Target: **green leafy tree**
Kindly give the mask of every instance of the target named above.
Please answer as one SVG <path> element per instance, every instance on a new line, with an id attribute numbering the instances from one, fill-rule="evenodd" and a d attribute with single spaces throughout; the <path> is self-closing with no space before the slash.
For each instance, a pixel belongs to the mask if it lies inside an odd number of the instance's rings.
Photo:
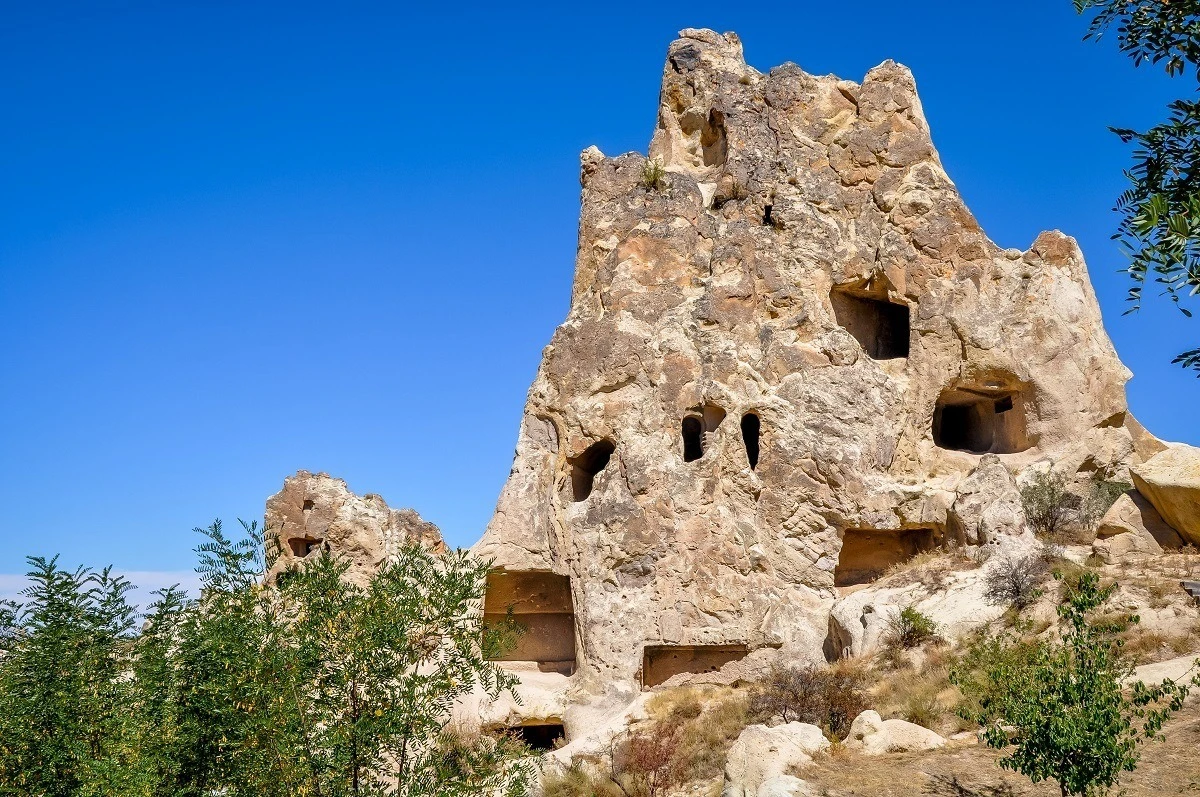
<path id="1" fill-rule="evenodd" d="M 493 697 L 515 685 L 515 679 L 487 661 L 496 640 L 484 628 L 479 607 L 489 566 L 458 550 L 438 557 L 416 546 L 405 548 L 364 585 L 347 578 L 348 564 L 326 553 L 303 562 L 266 589 L 259 584 L 273 560 L 269 537 L 250 524 L 236 541 L 214 523 L 200 549 L 204 598 L 175 622 L 180 702 L 173 733 L 180 741 L 178 794 L 201 795 L 218 788 L 230 795 L 312 795 L 316 797 L 347 795 L 462 795 L 523 794 L 530 770 L 517 759 L 524 750 L 507 739 L 457 734 L 447 727 L 452 703 L 478 687 Z"/>
<path id="2" fill-rule="evenodd" d="M 133 726 L 128 710 L 130 687 L 125 673 L 134 625 L 134 611 L 126 597 L 132 585 L 109 571 L 63 570 L 54 559 L 28 558 L 30 586 L 23 591 L 24 602 L 20 606 L 10 603 L 0 609 L 0 751 L 0 795 L 66 796 L 128 794 L 132 783 Z"/>
<path id="3" fill-rule="evenodd" d="M 1126 173 L 1132 184 L 1119 198 L 1115 209 L 1123 216 L 1115 236 L 1131 256 L 1128 272 L 1134 283 L 1128 297 L 1134 311 L 1142 305 L 1145 281 L 1152 278 L 1186 315 L 1192 315 L 1180 300 L 1200 294 L 1200 99 L 1182 98 L 1168 105 L 1169 119 L 1144 132 L 1114 127 L 1114 131 L 1124 142 L 1136 145 L 1133 164 Z M 1091 14 L 1090 39 L 1115 30 L 1119 49 L 1131 57 L 1137 67 L 1144 63 L 1162 66 L 1170 77 L 1185 75 L 1200 82 L 1200 2 L 1193 0 L 1073 0 L 1077 12 Z M 1200 347 L 1181 353 L 1174 361 L 1200 373 Z"/>
<path id="4" fill-rule="evenodd" d="M 1121 655 L 1120 624 L 1092 623 L 1088 616 L 1112 595 L 1117 585 L 1101 587 L 1096 573 L 1084 572 L 1074 587 L 1069 586 L 1058 613 L 1065 626 L 1062 642 L 1025 642 L 1003 637 L 989 637 L 974 645 L 975 656 L 969 655 L 952 670 L 951 679 L 965 695 L 960 715 L 981 725 L 989 747 L 1011 750 L 1000 765 L 1028 776 L 1034 782 L 1054 778 L 1063 795 L 1095 796 L 1114 786 L 1122 772 L 1135 770 L 1142 742 L 1159 737 L 1165 721 L 1182 707 L 1189 686 L 1168 680 L 1152 687 L 1136 681 L 1127 691 L 1124 686 L 1134 669 Z"/>

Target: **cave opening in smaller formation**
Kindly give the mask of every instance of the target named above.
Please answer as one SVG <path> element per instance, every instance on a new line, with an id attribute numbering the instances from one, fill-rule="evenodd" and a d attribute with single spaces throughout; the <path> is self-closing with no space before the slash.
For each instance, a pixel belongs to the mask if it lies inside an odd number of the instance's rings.
<path id="1" fill-rule="evenodd" d="M 522 725 L 506 729 L 507 733 L 522 742 L 532 750 L 543 752 L 553 751 L 565 743 L 565 730 L 562 722 Z"/>
<path id="2" fill-rule="evenodd" d="M 844 289 L 836 288 L 829 294 L 837 323 L 851 334 L 859 343 L 869 358 L 877 360 L 908 358 L 910 351 L 910 310 L 907 304 L 889 301 L 884 297 L 870 296 Z"/>
<path id="3" fill-rule="evenodd" d="M 319 549 L 321 541 L 311 537 L 293 537 L 287 541 L 293 555 L 298 558 L 302 558 L 306 557 L 311 553 Z"/>
<path id="4" fill-rule="evenodd" d="M 703 424 L 700 417 L 689 415 L 682 420 L 681 431 L 683 442 L 683 457 L 685 462 L 690 462 L 700 459 L 703 455 Z"/>
<path id="5" fill-rule="evenodd" d="M 741 421 L 741 431 L 750 469 L 755 471 L 759 458 L 760 419 L 755 413 L 745 413 Z"/>
<path id="6" fill-rule="evenodd" d="M 684 154 L 691 167 L 702 168 L 719 167 L 726 163 L 728 155 L 728 146 L 724 114 L 716 109 L 711 109 L 706 116 L 690 110 L 679 117 L 680 131 L 685 139 Z"/>
<path id="7" fill-rule="evenodd" d="M 645 647 L 642 671 L 643 689 L 660 685 L 676 675 L 685 674 L 698 675 L 717 672 L 726 664 L 743 659 L 750 652 L 745 644 L 723 645 L 649 645 Z"/>
<path id="8" fill-rule="evenodd" d="M 568 459 L 571 470 L 572 494 L 574 502 L 583 501 L 589 497 L 593 489 L 595 477 L 608 465 L 616 445 L 610 440 L 605 439 L 592 444 L 579 455 Z"/>
<path id="9" fill-rule="evenodd" d="M 511 648 L 497 652 L 492 661 L 534 662 L 545 672 L 573 673 L 576 665 L 575 627 L 570 577 L 542 571 L 509 571 L 497 569 L 487 575 L 484 603 L 484 626 L 495 627 L 515 621 L 519 632 Z"/>
<path id="10" fill-rule="evenodd" d="M 938 543 L 938 536 L 932 528 L 912 529 L 847 529 L 842 536 L 842 545 L 834 575 L 835 586 L 842 587 L 871 583 L 879 578 L 891 567 L 909 560 L 919 553 L 935 548 Z"/>
<path id="11" fill-rule="evenodd" d="M 965 451 L 976 454 L 991 453 L 1003 454 L 1020 452 L 1032 447 L 1032 441 L 1026 430 L 1027 388 L 1009 387 L 1001 379 L 986 386 L 956 386 L 943 391 L 936 404 L 933 421 L 933 437 L 935 445 L 944 449 Z"/>

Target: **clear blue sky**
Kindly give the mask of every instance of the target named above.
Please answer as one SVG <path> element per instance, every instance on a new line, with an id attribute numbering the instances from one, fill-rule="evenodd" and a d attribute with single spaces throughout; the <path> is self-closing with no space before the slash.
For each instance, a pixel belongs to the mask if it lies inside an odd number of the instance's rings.
<path id="1" fill-rule="evenodd" d="M 1137 375 L 1129 387 L 1133 411 L 1159 436 L 1200 444 L 1200 381 L 1168 363 L 1172 354 L 1200 342 L 1200 328 L 1163 304 L 1124 319 L 1122 258 L 1109 238 L 1128 153 L 1105 126 L 1147 126 L 1162 117 L 1165 102 L 1188 89 L 1120 56 L 1111 43 L 1088 44 L 1069 0 L 1004 3 L 607 3 L 555 11 L 503 4 L 217 3 L 6 3 L 0 22 L 0 525 L 0 575 L 22 572 L 24 554 L 62 552 L 65 561 L 153 572 L 191 569 L 194 525 L 261 516 L 263 501 L 296 469 L 324 470 L 438 523 L 451 543 L 469 545 L 482 532 L 510 466 L 523 400 L 544 346 L 568 309 L 578 210 L 578 152 L 593 143 L 609 154 L 645 149 L 652 131 L 664 48 L 683 26 L 737 31 L 760 71 L 791 59 L 809 71 L 856 79 L 887 57 L 912 67 L 945 165 L 990 236 L 1002 246 L 1026 248 L 1041 229 L 1059 228 L 1081 240 L 1119 353 Z"/>

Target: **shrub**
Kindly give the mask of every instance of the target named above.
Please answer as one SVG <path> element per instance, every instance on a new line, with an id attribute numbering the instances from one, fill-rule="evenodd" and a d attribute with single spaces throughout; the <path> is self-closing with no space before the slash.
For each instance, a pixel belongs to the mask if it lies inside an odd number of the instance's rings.
<path id="1" fill-rule="evenodd" d="M 820 726 L 834 736 L 845 737 L 854 718 L 869 707 L 866 694 L 866 678 L 863 672 L 851 666 L 844 664 L 830 668 L 802 667 L 776 667 L 752 694 L 749 712 L 758 721 L 767 721 L 778 715 L 785 722 L 799 721 Z"/>
<path id="2" fill-rule="evenodd" d="M 905 649 L 911 649 L 927 643 L 940 642 L 941 640 L 936 623 L 926 615 L 913 607 L 909 606 L 904 608 L 895 616 L 888 621 L 887 643 Z"/>
<path id="3" fill-rule="evenodd" d="M 1100 521 L 1104 515 L 1122 495 L 1134 488 L 1131 484 L 1124 482 L 1109 480 L 1098 474 L 1092 480 L 1088 494 L 1084 498 L 1079 511 L 1079 520 L 1082 526 L 1088 531 L 1094 533 Z"/>
<path id="4" fill-rule="evenodd" d="M 621 791 L 629 797 L 658 797 L 683 784 L 690 773 L 680 752 L 682 734 L 679 726 L 657 725 L 650 728 L 631 731 L 613 739 L 610 748 L 610 780 L 620 787 Z"/>
<path id="5" fill-rule="evenodd" d="M 985 578 L 985 598 L 990 604 L 1010 606 L 1022 611 L 1043 594 L 1040 586 L 1048 574 L 1048 564 L 1042 555 L 1027 555 L 1022 557 L 1008 556 L 992 565 Z"/>
<path id="6" fill-rule="evenodd" d="M 1043 538 L 1058 539 L 1062 537 L 1077 517 L 1079 499 L 1067 491 L 1065 477 L 1051 470 L 1046 472 L 1033 474 L 1026 485 L 1019 490 L 1027 521 L 1034 533 Z"/>
<path id="7" fill-rule="evenodd" d="M 666 175 L 666 171 L 660 159 L 652 158 L 646 161 L 643 165 L 642 176 L 642 184 L 646 189 L 661 192 L 665 191 L 667 187 Z"/>

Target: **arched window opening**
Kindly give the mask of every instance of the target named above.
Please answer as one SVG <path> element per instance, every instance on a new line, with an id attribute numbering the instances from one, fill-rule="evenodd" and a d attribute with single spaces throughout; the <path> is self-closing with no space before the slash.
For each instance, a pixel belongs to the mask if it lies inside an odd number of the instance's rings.
<path id="1" fill-rule="evenodd" d="M 609 440 L 601 440 L 591 445 L 581 454 L 568 460 L 571 467 L 572 493 L 574 502 L 583 501 L 589 497 L 593 489 L 595 476 L 607 466 L 615 449 L 615 444 Z"/>
<path id="2" fill-rule="evenodd" d="M 701 419 L 695 416 L 688 416 L 683 419 L 681 428 L 683 441 L 684 455 L 684 462 L 690 462 L 699 459 L 703 456 L 703 425 Z"/>
<path id="3" fill-rule="evenodd" d="M 1029 386 L 1010 386 L 997 381 L 995 386 L 958 385 L 943 391 L 936 404 L 933 420 L 933 437 L 935 445 L 945 449 L 966 451 L 977 454 L 990 453 L 1005 454 L 1025 451 L 1033 445 L 1025 424 L 1030 392 Z"/>
<path id="4" fill-rule="evenodd" d="M 741 432 L 749 464 L 751 470 L 755 470 L 759 459 L 760 418 L 754 413 L 745 413 L 741 421 Z"/>

